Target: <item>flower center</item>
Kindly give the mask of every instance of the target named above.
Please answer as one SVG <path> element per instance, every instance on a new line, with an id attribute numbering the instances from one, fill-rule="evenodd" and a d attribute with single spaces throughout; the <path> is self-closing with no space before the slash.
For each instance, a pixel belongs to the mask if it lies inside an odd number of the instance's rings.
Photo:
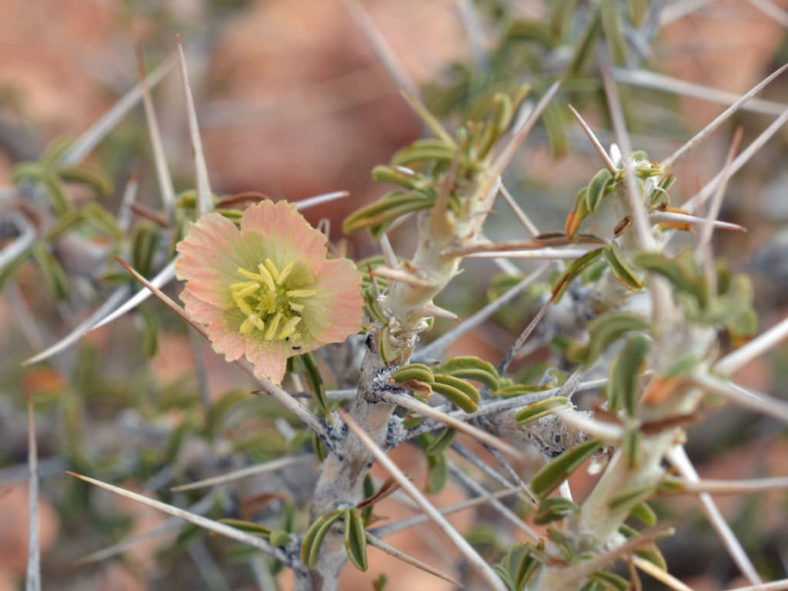
<path id="1" fill-rule="evenodd" d="M 305 306 L 297 300 L 315 295 L 317 291 L 313 289 L 288 289 L 286 281 L 291 275 L 294 265 L 293 260 L 279 270 L 269 257 L 264 262 L 258 265 L 256 272 L 239 267 L 237 271 L 249 280 L 230 285 L 231 297 L 238 308 L 246 317 L 240 327 L 241 334 L 249 334 L 258 330 L 265 340 L 289 340 L 296 332 L 296 328 L 302 320 L 301 313 Z"/>

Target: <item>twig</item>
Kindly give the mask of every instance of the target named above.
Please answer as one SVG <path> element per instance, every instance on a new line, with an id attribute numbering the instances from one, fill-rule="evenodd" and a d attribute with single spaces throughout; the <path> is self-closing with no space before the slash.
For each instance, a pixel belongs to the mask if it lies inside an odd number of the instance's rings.
<path id="1" fill-rule="evenodd" d="M 337 411 L 349 428 L 381 465 L 385 469 L 396 479 L 400 486 L 443 531 L 479 573 L 489 586 L 496 591 L 507 591 L 502 581 L 472 546 L 467 541 L 442 515 L 388 457 L 360 426 L 341 408 Z"/>
<path id="2" fill-rule="evenodd" d="M 575 259 L 588 253 L 589 249 L 575 248 L 541 248 L 539 249 L 533 249 L 506 251 L 489 251 L 475 252 L 463 255 L 465 258 L 497 258 L 501 257 L 546 260 L 564 260 Z"/>

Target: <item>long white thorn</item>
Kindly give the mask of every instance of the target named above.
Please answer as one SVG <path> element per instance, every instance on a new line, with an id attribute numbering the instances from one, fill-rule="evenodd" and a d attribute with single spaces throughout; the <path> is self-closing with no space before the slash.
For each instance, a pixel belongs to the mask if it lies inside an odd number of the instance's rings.
<path id="1" fill-rule="evenodd" d="M 606 167 L 611 173 L 615 174 L 618 170 L 614 163 L 591 128 L 572 105 L 568 105 L 570 110 L 591 142 L 593 146 L 602 160 Z"/>
<path id="2" fill-rule="evenodd" d="M 376 56 L 398 89 L 402 90 L 415 97 L 419 94 L 417 86 L 407 73 L 397 56 L 364 7 L 358 0 L 343 0 L 343 3 L 359 29 L 370 45 Z"/>
<path id="3" fill-rule="evenodd" d="M 117 309 L 92 326 L 90 330 L 94 330 L 106 325 L 114 321 L 121 316 L 135 308 L 149 298 L 153 293 L 148 289 L 144 287 Z M 160 289 L 170 282 L 175 276 L 174 268 L 176 259 L 174 259 L 155 276 L 149 282 L 154 286 Z"/>
<path id="4" fill-rule="evenodd" d="M 169 218 L 172 219 L 175 202 L 175 191 L 167 162 L 157 118 L 150 89 L 144 69 L 142 50 L 138 46 L 138 64 L 143 94 L 143 101 L 154 158 L 154 162 L 160 191 L 163 204 Z"/>
<path id="5" fill-rule="evenodd" d="M 788 318 L 785 318 L 777 324 L 744 345 L 718 360 L 714 366 L 714 370 L 719 373 L 729 375 L 741 368 L 757 357 L 767 352 L 773 348 L 788 337 Z"/>
<path id="6" fill-rule="evenodd" d="M 657 211 L 649 214 L 649 218 L 652 223 L 683 223 L 693 225 L 701 226 L 707 223 L 707 219 L 687 214 L 673 212 Z M 716 220 L 713 220 L 712 225 L 714 229 L 735 231 L 742 232 L 747 232 L 746 228 L 738 224 Z"/>
<path id="7" fill-rule="evenodd" d="M 304 210 L 319 205 L 347 197 L 351 194 L 347 191 L 341 190 L 343 191 L 335 191 L 303 199 L 299 201 L 293 202 L 298 210 Z"/>
<path id="8" fill-rule="evenodd" d="M 79 479 L 150 507 L 167 514 L 177 517 L 218 534 L 255 548 L 276 558 L 284 564 L 297 567 L 282 549 L 271 546 L 266 540 L 252 535 L 230 526 L 145 496 L 89 477 L 71 472 L 66 473 Z"/>
<path id="9" fill-rule="evenodd" d="M 248 477 L 278 470 L 283 468 L 316 461 L 313 455 L 305 455 L 303 456 L 285 457 L 234 471 L 221 475 L 179 486 L 173 487 L 170 490 L 174 492 L 196 489 L 224 484 Z"/>
<path id="10" fill-rule="evenodd" d="M 750 3 L 770 18 L 782 26 L 788 28 L 788 12 L 785 11 L 770 0 L 749 0 Z"/>
<path id="11" fill-rule="evenodd" d="M 739 171 L 788 120 L 788 109 L 787 109 L 777 118 L 744 150 L 735 159 L 731 165 L 729 174 L 732 175 Z M 710 197 L 712 196 L 723 176 L 722 170 L 697 193 L 682 204 L 682 208 L 692 213 Z"/>
<path id="12" fill-rule="evenodd" d="M 694 590 L 665 571 L 664 571 L 651 562 L 637 556 L 633 556 L 632 559 L 634 564 L 641 570 L 674 591 L 694 591 Z"/>
<path id="13" fill-rule="evenodd" d="M 28 550 L 26 580 L 26 591 L 41 591 L 40 551 L 39 512 L 39 488 L 38 457 L 36 437 L 35 417 L 33 403 L 32 394 L 28 393 L 28 455 L 29 477 L 29 521 Z"/>
<path id="14" fill-rule="evenodd" d="M 603 67 L 602 74 L 610 113 L 618 144 L 622 154 L 622 163 L 625 173 L 626 185 L 633 222 L 638 244 L 641 249 L 652 252 L 656 247 L 654 239 L 651 231 L 646 208 L 643 202 L 643 196 L 636 179 L 631 158 L 632 149 L 623 114 L 616 86 L 609 67 Z"/>
<path id="15" fill-rule="evenodd" d="M 784 422 L 788 424 L 788 403 L 744 388 L 733 383 L 711 376 L 700 376 L 692 379 L 699 385 L 717 394 L 724 396 L 733 403 L 742 406 Z"/>
<path id="16" fill-rule="evenodd" d="M 745 576 L 754 586 L 762 583 L 761 579 L 739 541 L 720 512 L 711 496 L 702 492 L 698 497 L 701 503 L 704 512 L 721 539 L 730 556 Z M 684 448 L 679 445 L 671 449 L 668 453 L 668 459 L 687 480 L 694 481 L 700 481 L 699 477 Z"/>
<path id="17" fill-rule="evenodd" d="M 537 227 L 522 209 L 502 182 L 500 183 L 499 188 L 500 193 L 518 218 L 521 223 L 528 231 L 532 236 L 536 236 L 540 233 Z"/>
<path id="18" fill-rule="evenodd" d="M 458 587 L 462 587 L 462 583 L 444 573 L 439 570 L 392 546 L 383 540 L 367 532 L 366 537 L 368 543 L 393 557 L 432 575 L 449 582 Z"/>
<path id="19" fill-rule="evenodd" d="M 718 116 L 686 143 L 667 158 L 662 160 L 661 165 L 664 170 L 670 170 L 677 160 L 685 155 L 741 108 L 741 106 L 782 73 L 788 68 L 788 64 L 785 64 L 746 93 L 722 113 Z"/>
<path id="20" fill-rule="evenodd" d="M 107 314 L 111 312 L 126 296 L 130 290 L 126 287 L 120 287 L 112 293 L 106 301 L 82 323 L 76 327 L 66 336 L 52 345 L 48 348 L 23 362 L 23 366 L 43 361 L 59 353 L 80 340 L 98 322 Z"/>
<path id="21" fill-rule="evenodd" d="M 193 97 L 188 75 L 188 71 L 180 35 L 177 35 L 177 42 L 180 67 L 187 109 L 189 126 L 195 161 L 195 168 L 197 191 L 197 215 L 201 216 L 213 210 L 212 194 L 208 174 Z"/>
<path id="22" fill-rule="evenodd" d="M 493 591 L 506 591 L 506 587 L 498 576 L 479 554 L 468 542 L 427 499 L 409 479 L 358 424 L 342 409 L 337 410 L 348 427 L 369 451 L 386 471 L 397 481 L 400 486 L 442 530 L 458 549 L 468 560 Z"/>
<path id="23" fill-rule="evenodd" d="M 788 477 L 775 477 L 773 478 L 733 480 L 715 480 L 705 479 L 697 481 L 673 479 L 670 481 L 675 482 L 681 486 L 681 494 L 690 494 L 707 493 L 713 495 L 733 495 L 755 493 L 788 488 Z"/>
<path id="24" fill-rule="evenodd" d="M 144 83 L 140 82 L 130 90 L 119 100 L 100 118 L 78 138 L 62 158 L 61 165 L 75 165 L 81 162 L 137 104 L 144 96 Z M 176 56 L 173 52 L 147 77 L 146 82 L 150 89 L 154 87 L 173 69 L 177 62 Z"/>
<path id="25" fill-rule="evenodd" d="M 642 69 L 614 68 L 613 72 L 616 80 L 622 83 L 643 88 L 652 89 L 690 97 L 728 106 L 733 105 L 742 98 L 739 94 L 708 87 Z M 788 105 L 783 103 L 760 99 L 752 98 L 740 104 L 741 110 L 776 116 L 780 114 Z"/>

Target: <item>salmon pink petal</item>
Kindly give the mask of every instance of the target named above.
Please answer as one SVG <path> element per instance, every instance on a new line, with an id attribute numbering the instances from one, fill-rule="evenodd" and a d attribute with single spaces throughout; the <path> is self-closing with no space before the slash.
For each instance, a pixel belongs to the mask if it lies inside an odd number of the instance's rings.
<path id="1" fill-rule="evenodd" d="M 249 207 L 245 210 L 241 220 L 241 232 L 252 233 L 265 237 L 266 241 L 275 252 L 269 255 L 276 263 L 283 263 L 289 260 L 296 259 L 308 266 L 317 266 L 325 257 L 326 250 L 325 246 L 326 240 L 325 235 L 313 228 L 291 203 L 280 201 L 276 203 L 266 200 Z"/>
<path id="2" fill-rule="evenodd" d="M 309 324 L 310 332 L 313 338 L 323 344 L 341 342 L 359 330 L 362 318 L 363 300 L 361 293 L 360 276 L 354 264 L 349 259 L 325 260 L 320 269 L 315 287 L 318 293 L 310 299 L 309 306 L 312 312 Z"/>
<path id="3" fill-rule="evenodd" d="M 227 361 L 235 361 L 243 356 L 245 351 L 245 345 L 243 337 L 240 333 L 229 326 L 225 313 L 217 307 L 208 304 L 194 296 L 189 287 L 181 294 L 181 298 L 184 302 L 186 311 L 193 320 L 206 326 L 206 330 L 214 350 L 224 355 Z"/>
<path id="4" fill-rule="evenodd" d="M 248 338 L 245 341 L 245 356 L 253 366 L 255 376 L 259 378 L 267 378 L 275 384 L 281 384 L 285 374 L 287 358 L 290 356 L 288 348 L 284 343 Z"/>

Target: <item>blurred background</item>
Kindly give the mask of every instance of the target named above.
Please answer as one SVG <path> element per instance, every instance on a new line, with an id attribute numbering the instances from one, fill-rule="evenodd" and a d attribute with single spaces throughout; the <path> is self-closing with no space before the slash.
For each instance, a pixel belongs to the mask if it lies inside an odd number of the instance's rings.
<path id="1" fill-rule="evenodd" d="M 21 162 L 38 160 L 45 147 L 60 136 L 78 137 L 139 80 L 134 47 L 139 44 L 149 72 L 174 52 L 176 32 L 184 43 L 213 190 L 220 196 L 253 191 L 290 200 L 346 189 L 351 196 L 304 212 L 311 223 L 330 220 L 330 236 L 358 259 L 379 252 L 367 233 L 342 236 L 342 218 L 387 191 L 372 182 L 370 170 L 422 134 L 422 129 L 362 30 L 342 2 L 331 0 L 35 0 L 1 0 L 0 5 L 0 212 L 22 210 L 11 180 L 12 169 Z M 20 363 L 67 333 L 102 302 L 102 287 L 77 281 L 67 302 L 54 302 L 34 265 L 26 265 L 2 286 L 0 308 L 0 591 L 16 589 L 24 579 L 27 539 L 27 395 L 33 395 L 37 410 L 42 484 L 41 531 L 44 589 L 249 589 L 262 588 L 260 564 L 230 544 L 176 525 L 128 552 L 80 566 L 74 562 L 95 551 L 167 523 L 164 516 L 71 481 L 63 470 L 75 469 L 188 506 L 205 496 L 173 496 L 168 487 L 243 465 L 275 457 L 293 444 L 274 423 L 285 415 L 266 401 L 255 400 L 256 430 L 231 405 L 249 391 L 248 380 L 205 347 L 192 343 L 182 326 L 157 304 L 88 335 L 80 344 L 44 364 L 24 366 Z M 626 30 L 630 53 L 617 71 L 635 149 L 645 149 L 654 161 L 668 155 L 723 110 L 725 105 L 788 60 L 788 0 L 653 0 L 641 29 Z M 551 2 L 535 0 L 365 0 L 365 13 L 393 51 L 400 73 L 449 126 L 475 114 L 487 93 L 528 81 L 539 92 L 561 72 L 594 2 L 579 2 L 556 42 L 512 28 L 511 22 L 540 23 L 549 19 Z M 747 226 L 748 233 L 715 233 L 716 253 L 752 276 L 762 327 L 773 325 L 787 313 L 788 263 L 788 133 L 784 128 L 732 179 L 720 218 Z M 537 128 L 507 171 L 507 187 L 542 231 L 560 230 L 577 192 L 601 165 L 565 105 L 577 105 L 607 144 L 611 136 L 594 65 L 570 80 L 547 124 Z M 729 478 L 788 474 L 788 439 L 776 423 L 738 409 L 721 409 L 690 434 L 689 450 L 704 477 Z M 664 518 L 680 523 L 679 534 L 662 546 L 673 574 L 701 591 L 735 584 L 737 573 L 692 498 L 659 505 Z M 88 158 L 110 174 L 116 188 L 101 203 L 111 213 L 120 207 L 124 186 L 133 174 L 139 179 L 138 216 L 161 207 L 143 109 L 138 105 Z M 719 498 L 720 505 L 761 572 L 779 578 L 788 572 L 788 496 L 779 493 Z M 734 128 L 744 127 L 743 147 L 758 135 L 788 104 L 788 79 L 782 77 L 765 89 L 755 110 L 742 111 L 677 167 L 676 207 L 721 170 Z M 215 516 L 248 515 L 267 503 L 285 521 L 311 486 L 286 471 L 265 483 L 252 479 L 209 501 L 204 511 Z M 193 162 L 180 77 L 174 72 L 156 87 L 154 97 L 168 160 L 178 191 L 192 186 Z M 454 346 L 453 353 L 473 353 L 496 362 L 524 323 L 529 305 L 521 301 Z M 346 569 L 342 588 L 371 588 L 371 581 L 386 571 L 391 589 L 442 589 L 437 580 L 375 552 L 369 574 Z M 473 261 L 440 303 L 464 317 L 486 302 L 488 285 L 498 270 L 488 262 Z M 787 399 L 788 351 L 785 346 L 744 369 L 737 383 Z M 450 562 L 438 535 L 427 527 L 394 537 L 391 542 L 430 563 Z M 497 240 L 526 238 L 502 201 L 486 232 Z M 455 521 L 485 544 L 485 513 L 460 513 Z M 426 473 L 422 457 L 404 448 L 394 456 L 418 481 Z M 412 231 L 406 223 L 390 233 L 397 254 L 411 255 Z M 212 415 L 202 413 L 194 356 L 202 363 Z M 461 500 L 460 490 L 448 485 L 435 501 L 439 506 Z M 393 503 L 376 507 L 394 514 L 403 510 Z M 441 320 L 437 333 L 452 325 Z"/>

